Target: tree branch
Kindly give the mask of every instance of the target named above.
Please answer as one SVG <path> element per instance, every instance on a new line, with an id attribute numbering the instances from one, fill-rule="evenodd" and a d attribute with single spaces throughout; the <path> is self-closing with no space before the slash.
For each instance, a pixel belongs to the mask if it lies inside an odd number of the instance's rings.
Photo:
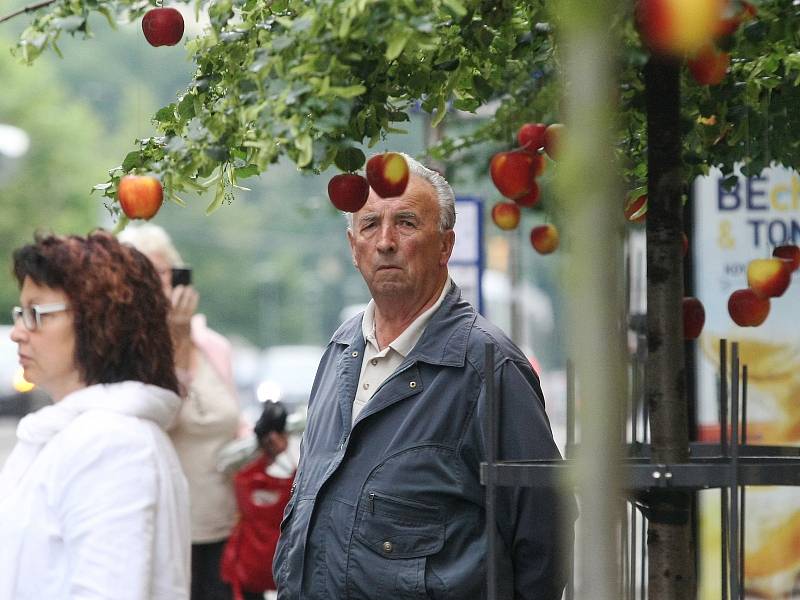
<path id="1" fill-rule="evenodd" d="M 27 6 L 14 12 L 4 16 L 0 18 L 0 23 L 4 22 L 8 20 L 21 14 L 35 11 L 39 9 L 47 6 L 57 1 L 55 0 L 43 0 L 43 1 L 33 4 Z"/>

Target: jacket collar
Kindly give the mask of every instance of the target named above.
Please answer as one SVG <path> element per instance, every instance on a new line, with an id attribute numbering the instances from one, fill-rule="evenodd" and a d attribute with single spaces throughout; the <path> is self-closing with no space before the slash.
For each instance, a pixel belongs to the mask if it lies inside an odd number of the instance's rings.
<path id="1" fill-rule="evenodd" d="M 407 357 L 407 360 L 414 360 L 442 366 L 463 366 L 466 358 L 468 335 L 477 315 L 475 309 L 461 297 L 461 289 L 454 282 L 441 305 L 431 318 L 422 336 Z M 332 336 L 331 342 L 351 347 L 364 347 L 362 327 L 363 312 L 343 324 Z"/>

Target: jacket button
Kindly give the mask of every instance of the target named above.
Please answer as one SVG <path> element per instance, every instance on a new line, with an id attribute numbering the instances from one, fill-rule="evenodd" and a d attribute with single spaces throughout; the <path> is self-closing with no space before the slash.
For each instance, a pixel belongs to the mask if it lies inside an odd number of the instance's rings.
<path id="1" fill-rule="evenodd" d="M 351 355 L 353 356 L 351 357 L 357 357 L 358 355 L 358 351 L 353 351 Z"/>
<path id="2" fill-rule="evenodd" d="M 414 381 L 411 381 L 409 384 L 410 388 L 415 389 L 417 385 L 418 384 Z"/>
<path id="3" fill-rule="evenodd" d="M 385 541 L 382 546 L 385 553 L 391 553 L 393 549 L 393 545 L 390 541 Z"/>

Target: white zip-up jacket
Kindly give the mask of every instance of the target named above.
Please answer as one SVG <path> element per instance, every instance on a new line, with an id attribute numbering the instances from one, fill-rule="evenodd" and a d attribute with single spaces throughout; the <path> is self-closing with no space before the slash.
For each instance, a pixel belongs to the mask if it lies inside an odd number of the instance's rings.
<path id="1" fill-rule="evenodd" d="M 183 600 L 189 597 L 190 526 L 187 484 L 171 442 L 165 433 L 180 407 L 180 398 L 169 390 L 131 380 L 122 383 L 90 386 L 70 394 L 58 402 L 21 419 L 17 431 L 18 441 L 0 473 L 0 600 Z"/>

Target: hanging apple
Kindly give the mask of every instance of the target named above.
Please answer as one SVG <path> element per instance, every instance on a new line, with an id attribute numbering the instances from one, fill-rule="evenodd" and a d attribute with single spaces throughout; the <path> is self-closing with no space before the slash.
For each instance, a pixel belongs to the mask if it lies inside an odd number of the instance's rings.
<path id="1" fill-rule="evenodd" d="M 700 334 L 705 322 L 705 311 L 702 303 L 697 297 L 684 297 L 682 301 L 683 336 L 685 340 L 696 339 Z"/>
<path id="2" fill-rule="evenodd" d="M 561 139 L 565 125 L 558 123 L 549 125 L 545 130 L 544 135 L 543 145 L 545 153 L 553 160 L 557 160 L 559 154 Z"/>
<path id="3" fill-rule="evenodd" d="M 163 188 L 157 177 L 149 176 L 126 175 L 119 181 L 117 196 L 122 210 L 129 219 L 150 219 L 157 213 L 163 203 Z"/>
<path id="4" fill-rule="evenodd" d="M 800 265 L 800 247 L 793 244 L 784 244 L 774 248 L 773 252 L 773 256 L 791 261 L 791 271 L 797 270 Z"/>
<path id="5" fill-rule="evenodd" d="M 507 198 L 514 200 L 529 193 L 533 185 L 535 176 L 534 159 L 530 153 L 521 151 L 508 151 L 495 154 L 492 158 L 490 164 L 490 175 L 495 186 L 501 194 Z"/>
<path id="6" fill-rule="evenodd" d="M 708 45 L 702 49 L 691 59 L 687 62 L 689 70 L 693 78 L 698 84 L 710 86 L 717 85 L 723 81 L 729 69 L 731 57 L 729 53 L 720 51 L 712 45 Z"/>
<path id="7" fill-rule="evenodd" d="M 538 203 L 540 196 L 540 188 L 536 181 L 533 181 L 529 192 L 523 196 L 514 200 L 520 207 L 524 207 L 528 208 L 533 207 Z"/>
<path id="8" fill-rule="evenodd" d="M 384 198 L 396 197 L 402 195 L 407 185 L 409 177 L 409 168 L 405 159 L 400 153 L 388 152 L 370 157 L 366 165 L 366 177 L 371 188 L 380 196 Z"/>
<path id="9" fill-rule="evenodd" d="M 792 260 L 780 258 L 768 258 L 766 259 L 756 259 L 749 261 L 747 269 L 747 276 L 748 286 L 760 296 L 764 298 L 781 296 L 789 286 L 791 280 L 792 266 Z"/>
<path id="10" fill-rule="evenodd" d="M 500 201 L 494 205 L 491 212 L 491 216 L 494 222 L 500 229 L 507 230 L 511 230 L 516 228 L 520 221 L 520 209 L 518 205 L 513 202 Z"/>
<path id="11" fill-rule="evenodd" d="M 770 302 L 769 298 L 762 298 L 753 290 L 749 288 L 745 288 L 733 292 L 729 298 L 727 307 L 729 314 L 734 322 L 738 325 L 743 327 L 747 326 L 754 327 L 760 325 L 767 317 L 770 311 Z"/>
<path id="12" fill-rule="evenodd" d="M 636 26 L 645 45 L 654 52 L 681 56 L 694 53 L 707 44 L 711 43 L 716 36 L 722 19 L 725 0 L 638 0 L 635 8 Z"/>
<path id="13" fill-rule="evenodd" d="M 184 21 L 180 12 L 174 8 L 168 7 L 157 7 L 146 12 L 142 20 L 142 28 L 145 38 L 152 46 L 156 47 L 165 45 L 170 46 L 176 45 L 182 38 L 184 31 Z"/>
<path id="14" fill-rule="evenodd" d="M 519 128 L 517 135 L 518 143 L 521 149 L 530 152 L 535 152 L 544 147 L 544 132 L 548 125 L 541 123 L 525 123 Z"/>
<path id="15" fill-rule="evenodd" d="M 328 194 L 331 202 L 338 210 L 354 213 L 361 209 L 368 199 L 369 191 L 369 185 L 366 179 L 359 174 L 346 173 L 333 176 L 328 184 Z"/>
<path id="16" fill-rule="evenodd" d="M 545 224 L 535 227 L 531 230 L 530 237 L 531 243 L 535 250 L 540 254 L 550 254 L 558 248 L 560 240 L 558 229 L 553 224 Z"/>

